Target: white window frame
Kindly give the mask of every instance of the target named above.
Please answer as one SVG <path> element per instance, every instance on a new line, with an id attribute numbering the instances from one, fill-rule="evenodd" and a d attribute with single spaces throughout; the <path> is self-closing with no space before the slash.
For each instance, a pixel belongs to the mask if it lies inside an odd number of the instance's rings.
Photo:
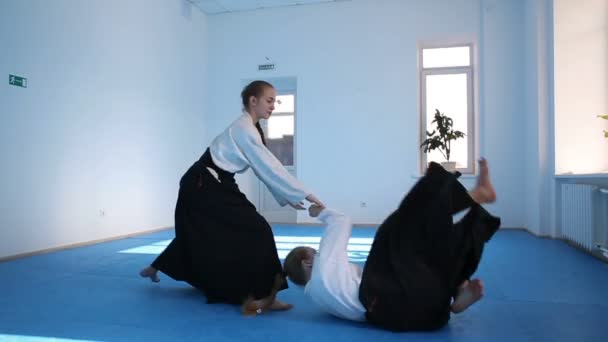
<path id="1" fill-rule="evenodd" d="M 474 97 L 475 93 L 474 82 L 474 47 L 472 43 L 464 44 L 434 45 L 421 45 L 419 49 L 420 101 L 420 137 L 418 147 L 421 162 L 420 166 L 421 174 L 424 174 L 427 167 L 427 155 L 420 146 L 426 138 L 427 107 L 426 104 L 426 77 L 432 75 L 467 74 L 467 106 L 468 110 L 467 115 L 468 119 L 467 126 L 467 134 L 465 138 L 467 141 L 467 166 L 455 169 L 464 174 L 475 174 L 475 140 L 476 134 L 475 127 L 475 106 Z M 469 66 L 439 67 L 424 68 L 423 59 L 423 50 L 427 49 L 444 48 L 452 48 L 455 47 L 469 47 Z"/>
<path id="2" fill-rule="evenodd" d="M 289 116 L 294 116 L 294 126 L 293 157 L 293 165 L 282 165 L 290 170 L 293 169 L 295 170 L 297 164 L 296 157 L 297 122 L 296 117 L 297 99 L 297 95 L 295 90 L 276 90 L 277 96 L 290 95 L 294 96 L 294 112 L 273 112 L 272 115 L 274 117 Z M 268 124 L 267 119 L 261 122 L 262 129 L 264 132 L 265 136 L 268 136 Z"/>

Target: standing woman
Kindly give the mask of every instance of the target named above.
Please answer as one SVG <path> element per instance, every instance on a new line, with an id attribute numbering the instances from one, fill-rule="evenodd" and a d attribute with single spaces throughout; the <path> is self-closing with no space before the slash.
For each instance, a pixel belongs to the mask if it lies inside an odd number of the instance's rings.
<path id="1" fill-rule="evenodd" d="M 161 271 L 177 281 L 185 281 L 204 292 L 208 303 L 254 304 L 253 310 L 270 308 L 275 310 L 288 309 L 292 306 L 280 301 L 275 297 L 277 291 L 287 288 L 271 227 L 241 191 L 235 181 L 234 174 L 245 172 L 250 166 L 256 175 L 268 188 L 280 205 L 290 205 L 297 209 L 303 209 L 303 199 L 323 207 L 321 202 L 284 168 L 277 158 L 267 149 L 259 120 L 269 118 L 274 108 L 276 91 L 270 83 L 263 81 L 254 81 L 245 87 L 241 94 L 244 111 L 225 131 L 215 138 L 200 159 L 192 165 L 181 179 L 179 193 L 175 211 L 175 238 L 150 266 L 143 269 L 139 274 L 156 282 L 160 281 L 156 272 Z"/>

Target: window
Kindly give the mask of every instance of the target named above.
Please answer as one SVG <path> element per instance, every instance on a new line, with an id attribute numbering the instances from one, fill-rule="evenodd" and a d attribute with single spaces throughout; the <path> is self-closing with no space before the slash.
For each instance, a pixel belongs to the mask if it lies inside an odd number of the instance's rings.
<path id="1" fill-rule="evenodd" d="M 454 121 L 452 129 L 465 133 L 464 137 L 451 142 L 450 161 L 455 162 L 457 170 L 463 173 L 474 173 L 474 134 L 473 76 L 472 53 L 472 45 L 467 45 L 456 46 L 425 48 L 420 49 L 421 67 L 420 71 L 421 89 L 421 124 L 420 145 L 427 137 L 426 131 L 431 132 L 436 129 L 432 122 L 436 109 Z M 440 163 L 448 160 L 438 149 L 425 154 L 420 148 L 421 166 L 423 174 L 429 161 L 434 161 Z"/>
<path id="2" fill-rule="evenodd" d="M 294 149 L 295 107 L 295 93 L 277 95 L 275 105 L 275 109 L 270 117 L 266 122 L 266 128 L 267 146 L 272 153 L 279 159 L 284 166 L 294 166 Z"/>

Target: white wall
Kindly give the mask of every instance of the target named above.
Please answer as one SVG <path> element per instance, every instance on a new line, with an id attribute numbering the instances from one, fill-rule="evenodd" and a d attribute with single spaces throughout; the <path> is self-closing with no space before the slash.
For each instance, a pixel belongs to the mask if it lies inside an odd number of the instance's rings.
<path id="1" fill-rule="evenodd" d="M 239 114 L 241 79 L 296 76 L 298 85 L 297 124 L 297 172 L 300 180 L 314 191 L 327 204 L 345 211 L 358 223 L 378 223 L 397 206 L 403 195 L 413 184 L 418 173 L 418 88 L 417 46 L 422 41 L 444 42 L 471 41 L 476 43 L 481 62 L 477 67 L 479 86 L 477 97 L 480 121 L 479 152 L 490 160 L 493 176 L 500 199 L 490 210 L 503 217 L 503 226 L 524 227 L 524 187 L 523 96 L 523 35 L 524 1 L 456 0 L 405 1 L 397 0 L 354 0 L 328 4 L 273 9 L 213 16 L 209 17 L 209 102 L 207 122 L 208 139 L 217 134 Z M 277 65 L 273 72 L 257 72 L 257 65 L 265 61 L 266 56 Z M 247 190 L 256 185 L 245 180 L 243 188 Z M 359 207 L 361 201 L 367 202 L 367 208 Z M 302 213 L 300 221 L 308 220 Z M 473 179 L 464 181 L 471 186 Z"/>
<path id="2" fill-rule="evenodd" d="M 603 135 L 602 131 L 608 128 L 608 122 L 595 116 L 608 113 L 608 36 L 608 0 L 554 0 L 554 10 L 555 72 L 555 122 L 556 170 L 558 174 L 570 172 L 575 173 L 608 173 L 608 141 Z"/>
<path id="3" fill-rule="evenodd" d="M 555 224 L 552 204 L 553 190 L 554 154 L 552 128 L 553 124 L 551 103 L 553 84 L 552 6 L 552 0 L 526 0 L 525 13 L 524 55 L 525 63 L 524 80 L 523 84 L 524 96 L 525 157 L 524 185 L 526 193 L 525 200 L 525 207 L 526 227 L 535 234 L 542 235 L 552 235 Z"/>
<path id="4" fill-rule="evenodd" d="M 357 223 L 380 223 L 418 178 L 418 104 L 417 47 L 420 42 L 446 42 L 471 41 L 476 44 L 477 67 L 478 153 L 489 158 L 500 200 L 489 208 L 502 217 L 504 227 L 524 227 L 534 220 L 532 211 L 524 209 L 529 203 L 521 200 L 529 190 L 524 180 L 530 171 L 542 174 L 542 119 L 520 122 L 544 102 L 542 88 L 532 98 L 523 96 L 531 83 L 542 81 L 523 77 L 535 56 L 522 52 L 532 42 L 521 39 L 530 32 L 520 22 L 531 22 L 529 1 L 465 0 L 400 1 L 396 0 L 357 0 L 328 4 L 282 8 L 206 17 L 183 0 L 98 0 L 85 2 L 73 0 L 25 0 L 0 3 L 0 39 L 6 52 L 0 56 L 0 71 L 6 79 L 0 87 L 1 104 L 0 148 L 5 158 L 0 176 L 0 218 L 0 257 L 138 232 L 173 225 L 173 210 L 180 176 L 217 134 L 239 114 L 242 79 L 296 76 L 298 84 L 298 174 L 300 179 L 328 204 L 349 213 Z M 28 77 L 27 90 L 5 84 L 8 73 Z M 249 175 L 238 178 L 246 193 L 255 193 L 257 185 Z M 277 65 L 275 72 L 257 72 L 257 64 L 265 62 L 267 56 Z M 526 154 L 530 140 L 539 140 L 539 153 Z M 468 178 L 463 182 L 470 187 L 475 180 Z M 542 73 L 541 67 L 535 64 L 533 72 Z M 302 212 L 299 221 L 308 220 Z"/>
<path id="5" fill-rule="evenodd" d="M 0 150 L 3 160 L 0 178 L 0 257 L 133 233 L 173 225 L 173 212 L 180 176 L 204 149 L 203 123 L 206 70 L 206 17 L 183 0 L 53 0 L 15 0 L 0 2 L 0 38 L 2 53 L 0 57 L 0 100 L 1 104 Z M 25 89 L 9 86 L 7 81 L 9 73 L 27 77 L 29 86 Z"/>
<path id="6" fill-rule="evenodd" d="M 524 172 L 524 152 L 526 147 L 524 140 L 524 86 L 524 32 L 522 23 L 525 18 L 525 10 L 524 1 L 483 0 L 481 7 L 481 41 L 480 96 L 481 105 L 480 120 L 480 151 L 490 162 L 491 172 L 498 196 L 495 212 L 501 216 L 503 227 L 525 227 L 524 198 L 528 195 L 523 181 L 526 176 Z"/>

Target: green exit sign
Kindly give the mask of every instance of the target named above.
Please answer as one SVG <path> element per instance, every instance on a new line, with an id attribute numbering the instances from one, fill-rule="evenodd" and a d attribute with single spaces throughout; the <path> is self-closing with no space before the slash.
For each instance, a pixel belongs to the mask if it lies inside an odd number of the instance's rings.
<path id="1" fill-rule="evenodd" d="M 27 80 L 26 78 L 14 75 L 9 75 L 9 84 L 11 85 L 27 88 Z"/>

